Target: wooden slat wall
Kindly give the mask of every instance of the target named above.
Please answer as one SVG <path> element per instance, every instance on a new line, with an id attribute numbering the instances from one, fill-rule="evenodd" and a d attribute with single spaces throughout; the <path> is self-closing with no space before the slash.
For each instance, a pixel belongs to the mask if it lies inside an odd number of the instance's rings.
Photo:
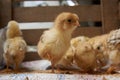
<path id="1" fill-rule="evenodd" d="M 102 27 L 81 27 L 77 29 L 76 29 L 73 34 L 73 37 L 82 36 L 80 35 L 91 37 L 98 35 L 101 35 L 102 33 Z"/>
<path id="2" fill-rule="evenodd" d="M 38 42 L 40 37 L 45 29 L 35 29 L 31 30 L 22 30 L 24 39 L 26 40 L 27 44 L 32 45 L 37 45 Z"/>
<path id="3" fill-rule="evenodd" d="M 119 17 L 118 15 L 120 21 L 120 1 L 119 3 L 119 9 L 118 7 L 119 11 Z"/>
<path id="4" fill-rule="evenodd" d="M 118 19 L 119 13 L 118 6 L 119 8 L 118 4 L 119 0 L 101 0 L 101 4 L 102 16 L 103 32 L 103 33 L 107 33 L 112 30 L 117 29 L 118 29 L 119 25 Z"/>
<path id="5" fill-rule="evenodd" d="M 37 52 L 27 52 L 25 57 L 24 60 L 25 61 L 30 61 L 37 60 L 41 59 Z"/>
<path id="6" fill-rule="evenodd" d="M 85 6 L 71 6 L 73 7 L 68 6 L 50 7 L 15 7 L 13 10 L 14 13 L 13 18 L 19 22 L 43 22 L 48 21 L 46 22 L 53 21 L 54 21 L 54 19 L 60 12 L 67 11 L 76 13 L 80 17 L 80 21 L 101 21 L 101 12 L 100 5 L 89 5 Z M 44 30 L 24 30 L 23 33 L 25 35 L 23 35 L 28 44 L 32 45 L 36 45 L 39 40 L 39 38 Z M 102 34 L 102 29 L 93 28 L 89 27 L 90 28 L 77 28 L 75 32 L 75 34 L 73 34 L 74 37 L 80 35 L 80 34 L 92 37 L 93 36 Z M 90 30 L 96 34 L 94 34 L 88 33 L 89 29 Z M 36 34 L 36 36 L 33 35 Z M 89 16 L 88 14 L 89 12 Z M 34 14 L 34 18 L 33 16 Z"/>
<path id="7" fill-rule="evenodd" d="M 1 23 L 0 28 L 5 27 L 9 20 L 10 21 L 12 18 L 12 13 L 11 0 L 0 0 L 0 5 L 1 9 L 0 7 L 1 11 L 0 9 L 1 14 L 0 15 L 0 25 Z"/>
<path id="8" fill-rule="evenodd" d="M 68 12 L 73 12 L 77 14 L 78 14 L 78 15 L 80 19 L 80 21 L 99 21 L 103 20 L 101 18 L 101 10 L 100 5 L 87 5 L 85 6 L 59 6 L 53 7 L 55 6 L 51 7 L 53 6 L 49 7 L 15 7 L 13 10 L 14 16 L 13 14 L 13 19 L 17 20 L 19 22 L 46 22 L 44 21 L 49 22 L 54 21 L 55 17 L 60 13 L 65 11 Z M 39 39 L 39 38 L 44 30 L 24 30 L 23 33 L 24 33 L 24 37 L 27 42 L 27 43 L 32 45 L 37 44 L 37 43 Z M 73 34 L 74 37 L 80 35 L 80 34 L 88 36 L 94 36 L 100 34 L 102 34 L 102 29 L 97 29 L 97 27 L 95 31 L 94 29 L 90 27 L 88 28 L 77 28 L 75 32 L 75 34 Z M 92 34 L 88 33 L 88 30 L 93 30 L 91 31 L 96 33 L 97 34 Z M 36 35 L 35 37 L 32 33 L 35 33 Z M 89 12 L 89 16 L 88 14 Z M 33 39 L 32 37 L 33 35 Z"/>
<path id="9" fill-rule="evenodd" d="M 2 17 L 1 19 L 1 15 L 2 11 L 1 13 L 2 6 L 2 2 L 0 0 L 0 25 L 2 25 L 1 22 Z"/>
<path id="10" fill-rule="evenodd" d="M 21 22 L 43 22 L 47 21 L 45 22 L 53 21 L 54 19 L 59 13 L 64 12 L 73 12 L 77 14 L 78 14 L 79 18 L 80 16 L 80 21 L 101 21 L 101 14 L 100 5 L 90 5 L 88 6 L 64 6 L 48 7 L 17 7 L 13 9 L 14 13 L 13 18 L 18 21 Z"/>
<path id="11" fill-rule="evenodd" d="M 119 3 L 119 17 L 118 15 L 119 18 L 119 22 L 120 20 L 120 0 Z M 119 24 L 120 26 L 120 23 Z M 119 26 L 119 28 L 120 28 L 120 27 Z"/>

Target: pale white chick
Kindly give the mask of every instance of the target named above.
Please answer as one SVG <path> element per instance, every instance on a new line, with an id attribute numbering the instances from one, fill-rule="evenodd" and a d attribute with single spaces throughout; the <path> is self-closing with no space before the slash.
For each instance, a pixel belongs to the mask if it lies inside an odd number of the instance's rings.
<path id="1" fill-rule="evenodd" d="M 78 37 L 72 38 L 70 42 L 70 46 L 66 53 L 65 54 L 60 61 L 59 60 L 58 67 L 59 67 L 63 69 L 78 69 L 77 65 L 74 63 L 74 56 L 75 50 L 79 43 L 82 42 L 87 41 L 90 39 L 88 37 L 84 36 L 80 36 Z"/>
<path id="2" fill-rule="evenodd" d="M 96 54 L 97 62 L 99 69 L 103 69 L 101 68 L 103 67 L 107 64 L 108 60 L 107 51 L 107 42 L 108 34 L 103 34 L 105 35 L 96 36 L 90 39 L 89 42 L 93 47 L 93 51 L 94 50 Z"/>
<path id="3" fill-rule="evenodd" d="M 75 49 L 78 45 L 79 42 L 84 42 L 85 40 L 85 42 L 89 40 L 91 38 L 84 36 L 78 36 L 80 37 L 73 38 L 71 41 L 71 46 L 74 51 L 75 51 Z"/>
<path id="4" fill-rule="evenodd" d="M 74 66 L 73 68 L 73 62 L 74 52 L 72 48 L 70 47 L 67 51 L 66 53 L 56 65 L 55 67 L 57 67 L 61 69 L 75 69 L 77 67 Z"/>
<path id="5" fill-rule="evenodd" d="M 10 21 L 7 26 L 6 38 L 7 38 L 4 44 L 4 54 L 3 54 L 7 67 L 7 69 L 8 71 L 8 67 L 13 66 L 14 66 L 14 70 L 17 71 L 18 71 L 19 67 L 23 60 L 24 59 L 27 48 L 27 45 L 25 41 L 22 37 L 22 35 L 21 37 L 22 33 L 20 29 L 19 30 L 19 26 L 17 22 L 15 21 Z"/>
<path id="6" fill-rule="evenodd" d="M 76 52 L 74 56 L 75 62 L 77 63 L 78 67 L 80 67 L 83 72 L 89 72 L 87 73 L 92 72 L 96 69 L 94 68 L 97 68 L 96 55 L 94 50 L 93 49 L 92 45 L 88 42 L 81 42 L 81 44 L 80 42 L 76 48 Z"/>
<path id="7" fill-rule="evenodd" d="M 73 13 L 65 12 L 61 13 L 56 17 L 54 24 L 54 26 L 50 29 L 46 31 L 44 31 L 44 32 L 40 38 L 40 42 L 39 40 L 37 47 L 38 49 L 38 53 L 41 58 L 50 60 L 52 65 L 52 72 L 54 72 L 54 68 L 55 66 L 63 56 L 66 52 L 68 49 L 70 45 L 71 36 L 72 32 L 76 29 L 74 28 L 78 28 L 76 27 L 81 25 L 79 25 L 79 19 L 77 15 Z"/>

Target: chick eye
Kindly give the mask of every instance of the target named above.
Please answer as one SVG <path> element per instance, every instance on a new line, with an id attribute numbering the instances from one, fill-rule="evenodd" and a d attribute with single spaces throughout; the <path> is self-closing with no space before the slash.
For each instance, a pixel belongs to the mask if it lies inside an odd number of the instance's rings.
<path id="1" fill-rule="evenodd" d="M 100 50 L 100 46 L 98 46 L 97 49 Z"/>
<path id="2" fill-rule="evenodd" d="M 73 20 L 69 19 L 66 21 L 70 22 Z"/>

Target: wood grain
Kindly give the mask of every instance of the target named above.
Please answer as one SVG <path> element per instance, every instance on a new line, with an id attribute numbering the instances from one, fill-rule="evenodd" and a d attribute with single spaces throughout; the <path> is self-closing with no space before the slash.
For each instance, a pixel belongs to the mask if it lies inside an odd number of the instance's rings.
<path id="1" fill-rule="evenodd" d="M 29 61 L 40 60 L 41 59 L 37 52 L 27 52 L 25 56 L 24 61 Z"/>
<path id="2" fill-rule="evenodd" d="M 15 7 L 13 11 L 14 11 L 14 13 L 13 18 L 18 21 L 21 22 L 49 22 L 54 21 L 55 18 L 59 13 L 64 12 L 73 12 L 77 14 L 79 17 L 81 22 L 82 21 L 101 21 L 101 14 L 100 5 L 87 5 L 85 6 L 59 6 L 43 7 Z"/>
<path id="3" fill-rule="evenodd" d="M 118 7 L 118 1 L 120 0 L 101 0 L 101 5 L 102 17 L 103 31 L 103 33 L 107 33 L 112 30 L 117 29 L 118 29 L 119 25 L 118 18 L 119 14 Z"/>
<path id="4" fill-rule="evenodd" d="M 102 31 L 102 27 L 79 27 L 81 28 L 77 28 L 74 32 L 73 37 L 81 36 L 85 36 L 92 37 L 103 34 Z"/>
<path id="5" fill-rule="evenodd" d="M 47 29 L 35 29 L 33 30 L 22 30 L 23 34 L 23 37 L 26 41 L 28 45 L 36 45 L 37 44 L 39 40 L 41 35 L 42 35 L 43 31 Z"/>
<path id="6" fill-rule="evenodd" d="M 7 25 L 8 21 L 10 21 L 12 18 L 12 9 L 11 0 L 0 0 L 1 6 L 1 11 L 0 9 L 1 13 L 0 18 L 1 19 L 0 24 L 1 22 L 0 28 L 5 27 Z"/>

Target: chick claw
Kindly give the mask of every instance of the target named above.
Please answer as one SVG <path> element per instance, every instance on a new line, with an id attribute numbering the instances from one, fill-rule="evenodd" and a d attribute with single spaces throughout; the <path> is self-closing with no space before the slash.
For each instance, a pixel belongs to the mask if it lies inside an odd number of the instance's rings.
<path id="1" fill-rule="evenodd" d="M 106 72 L 107 74 L 111 74 L 115 69 L 116 71 L 116 67 L 114 66 L 112 66 L 108 68 Z"/>
<path id="2" fill-rule="evenodd" d="M 54 60 L 52 56 L 47 53 L 48 54 L 46 54 L 49 60 L 51 60 L 52 72 L 53 73 L 55 73 L 54 68 Z"/>

